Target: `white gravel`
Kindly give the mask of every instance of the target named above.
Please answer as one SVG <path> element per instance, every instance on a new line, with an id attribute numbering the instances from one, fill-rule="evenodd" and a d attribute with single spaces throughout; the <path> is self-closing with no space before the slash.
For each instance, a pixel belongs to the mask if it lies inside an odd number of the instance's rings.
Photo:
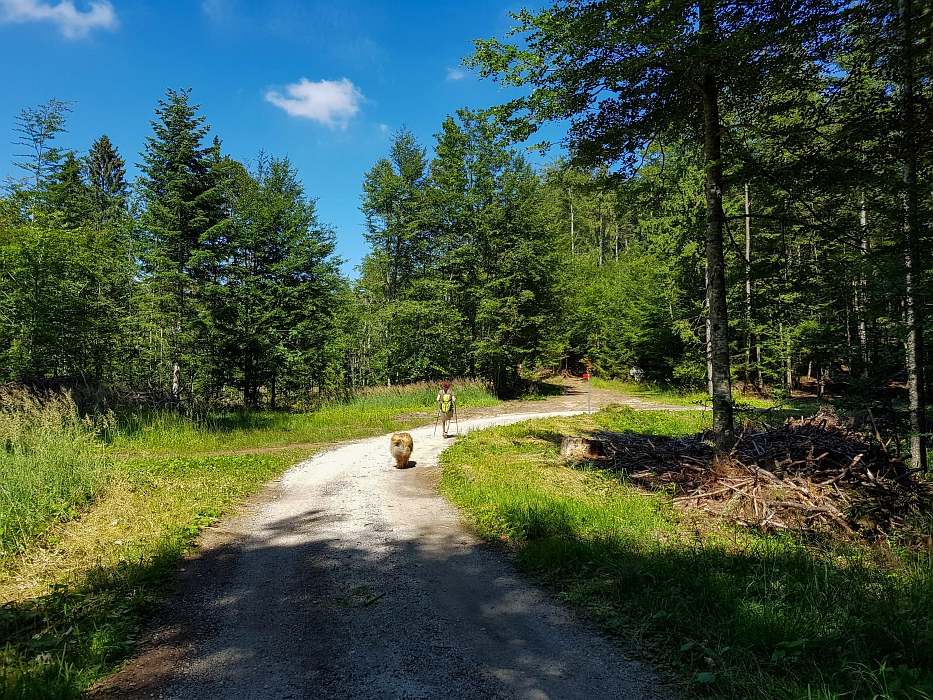
<path id="1" fill-rule="evenodd" d="M 182 700 L 265 700 L 291 698 L 400 698 L 646 699 L 658 697 L 653 675 L 577 622 L 574 616 L 539 589 L 516 576 L 513 567 L 461 526 L 456 510 L 436 493 L 438 454 L 453 441 L 432 436 L 432 427 L 410 431 L 414 440 L 413 467 L 397 470 L 390 455 L 388 436 L 361 441 L 322 453 L 286 472 L 275 495 L 256 512 L 226 522 L 227 542 L 210 554 L 211 565 L 200 567 L 202 577 L 185 602 L 187 619 L 181 626 L 199 630 L 181 658 L 141 695 Z M 460 423 L 462 431 L 544 417 L 540 414 L 501 416 Z"/>

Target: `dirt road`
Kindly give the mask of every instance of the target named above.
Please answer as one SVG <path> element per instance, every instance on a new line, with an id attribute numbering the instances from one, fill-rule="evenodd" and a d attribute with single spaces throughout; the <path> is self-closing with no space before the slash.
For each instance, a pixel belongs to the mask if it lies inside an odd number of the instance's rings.
<path id="1" fill-rule="evenodd" d="M 293 468 L 249 504 L 249 511 L 205 532 L 198 553 L 182 563 L 159 627 L 144 640 L 140 657 L 95 690 L 95 697 L 160 698 L 179 700 L 313 698 L 530 698 L 658 699 L 652 674 L 579 624 L 569 612 L 527 581 L 517 578 L 510 564 L 462 527 L 455 510 L 436 492 L 439 453 L 449 444 L 429 427 L 411 431 L 415 443 L 414 462 L 401 471 L 394 468 L 386 436 L 356 442 L 318 455 Z M 461 432 L 539 417 L 539 412 L 460 420 Z M 547 402 L 534 402 L 530 408 L 547 408 Z"/>

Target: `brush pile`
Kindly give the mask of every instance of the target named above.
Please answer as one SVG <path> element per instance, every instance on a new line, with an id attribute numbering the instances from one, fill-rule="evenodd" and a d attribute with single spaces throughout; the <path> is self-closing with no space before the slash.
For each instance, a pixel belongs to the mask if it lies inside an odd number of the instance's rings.
<path id="1" fill-rule="evenodd" d="M 166 390 L 148 386 L 115 385 L 113 386 L 96 383 L 82 375 L 75 377 L 28 377 L 16 382 L 0 386 L 0 391 L 6 394 L 24 392 L 39 398 L 68 394 L 82 413 L 119 406 L 126 406 L 136 408 L 169 409 L 179 408 L 179 400 Z"/>
<path id="2" fill-rule="evenodd" d="M 900 458 L 890 455 L 886 444 L 847 427 L 833 413 L 822 413 L 774 427 L 743 431 L 732 451 L 716 460 L 710 435 L 704 434 L 683 438 L 659 437 L 635 434 L 602 433 L 595 436 L 602 443 L 605 456 L 596 460 L 601 467 L 623 472 L 633 481 L 650 489 L 670 491 L 678 505 L 697 508 L 734 520 L 740 524 L 779 529 L 819 529 L 827 526 L 879 537 L 906 528 L 905 519 L 912 513 L 932 508 L 933 492 Z"/>

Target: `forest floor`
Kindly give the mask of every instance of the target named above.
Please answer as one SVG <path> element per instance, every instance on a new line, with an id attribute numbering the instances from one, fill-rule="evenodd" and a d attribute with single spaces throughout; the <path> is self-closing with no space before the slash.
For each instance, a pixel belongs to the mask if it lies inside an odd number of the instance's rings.
<path id="1" fill-rule="evenodd" d="M 657 698 L 660 693 L 656 676 L 591 631 L 551 597 L 517 575 L 511 565 L 463 525 L 457 510 L 437 494 L 439 454 L 456 439 L 443 440 L 425 413 L 427 426 L 411 431 L 416 446 L 408 469 L 393 469 L 385 436 L 362 440 L 328 450 L 292 468 L 247 502 L 239 513 L 202 532 L 198 548 L 181 561 L 155 625 L 140 643 L 138 658 L 96 686 L 91 695 L 101 698 L 435 698 L 541 698 L 554 697 Z M 588 410 L 585 382 L 565 378 L 566 394 L 535 401 L 510 402 L 489 408 L 461 408 L 459 432 Z M 592 389 L 591 410 L 613 403 L 648 409 L 696 410 L 657 404 L 606 390 Z"/>

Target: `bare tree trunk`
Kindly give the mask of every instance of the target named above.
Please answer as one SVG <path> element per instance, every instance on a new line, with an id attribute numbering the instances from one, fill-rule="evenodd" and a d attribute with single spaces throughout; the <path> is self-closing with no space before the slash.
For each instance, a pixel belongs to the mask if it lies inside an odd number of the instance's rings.
<path id="1" fill-rule="evenodd" d="M 860 358 L 862 365 L 862 377 L 867 377 L 869 361 L 867 324 L 866 315 L 866 296 L 867 282 L 865 270 L 869 244 L 867 226 L 867 210 L 863 193 L 860 204 L 860 227 L 861 231 L 859 277 L 856 283 L 855 308 L 857 316 L 860 351 Z"/>
<path id="2" fill-rule="evenodd" d="M 751 241 L 749 185 L 745 182 L 745 257 L 746 309 L 748 329 L 746 348 L 745 377 L 743 390 L 746 390 L 749 379 L 754 335 L 752 327 L 752 293 L 751 270 Z"/>
<path id="3" fill-rule="evenodd" d="M 600 190 L 598 197 L 598 215 L 599 221 L 598 244 L 598 266 L 602 267 L 604 262 L 603 258 L 604 248 L 604 228 L 603 205 L 603 194 Z"/>
<path id="4" fill-rule="evenodd" d="M 794 376 L 792 356 L 792 346 L 789 332 L 786 339 L 786 383 L 789 393 L 794 389 Z"/>
<path id="5" fill-rule="evenodd" d="M 922 469 L 927 468 L 925 432 L 926 428 L 923 365 L 923 333 L 922 300 L 918 299 L 921 288 L 923 267 L 919 242 L 920 228 L 917 224 L 916 184 L 916 151 L 912 146 L 910 135 L 915 132 L 913 50 L 913 11 L 912 0 L 900 0 L 899 6 L 901 25 L 902 57 L 901 88 L 901 146 L 904 157 L 902 165 L 904 191 L 902 197 L 902 227 L 904 242 L 905 266 L 905 303 L 907 334 L 906 353 L 911 433 L 910 438 L 910 453 L 915 466 Z"/>
<path id="6" fill-rule="evenodd" d="M 723 243 L 724 214 L 722 204 L 723 175 L 721 145 L 721 125 L 718 100 L 719 88 L 716 76 L 711 73 L 704 76 L 702 83 L 706 180 L 705 188 L 706 208 L 706 289 L 708 304 L 707 329 L 710 375 L 712 389 L 713 427 L 717 449 L 729 449 L 734 443 L 733 407 L 731 390 L 730 357 Z M 700 5 L 700 40 L 712 48 L 716 41 L 715 0 L 701 0 Z"/>
<path id="7" fill-rule="evenodd" d="M 575 239 L 574 216 L 573 199 L 572 186 L 568 191 L 570 210 L 570 224 L 571 246 L 571 252 L 572 258 L 575 254 Z"/>

